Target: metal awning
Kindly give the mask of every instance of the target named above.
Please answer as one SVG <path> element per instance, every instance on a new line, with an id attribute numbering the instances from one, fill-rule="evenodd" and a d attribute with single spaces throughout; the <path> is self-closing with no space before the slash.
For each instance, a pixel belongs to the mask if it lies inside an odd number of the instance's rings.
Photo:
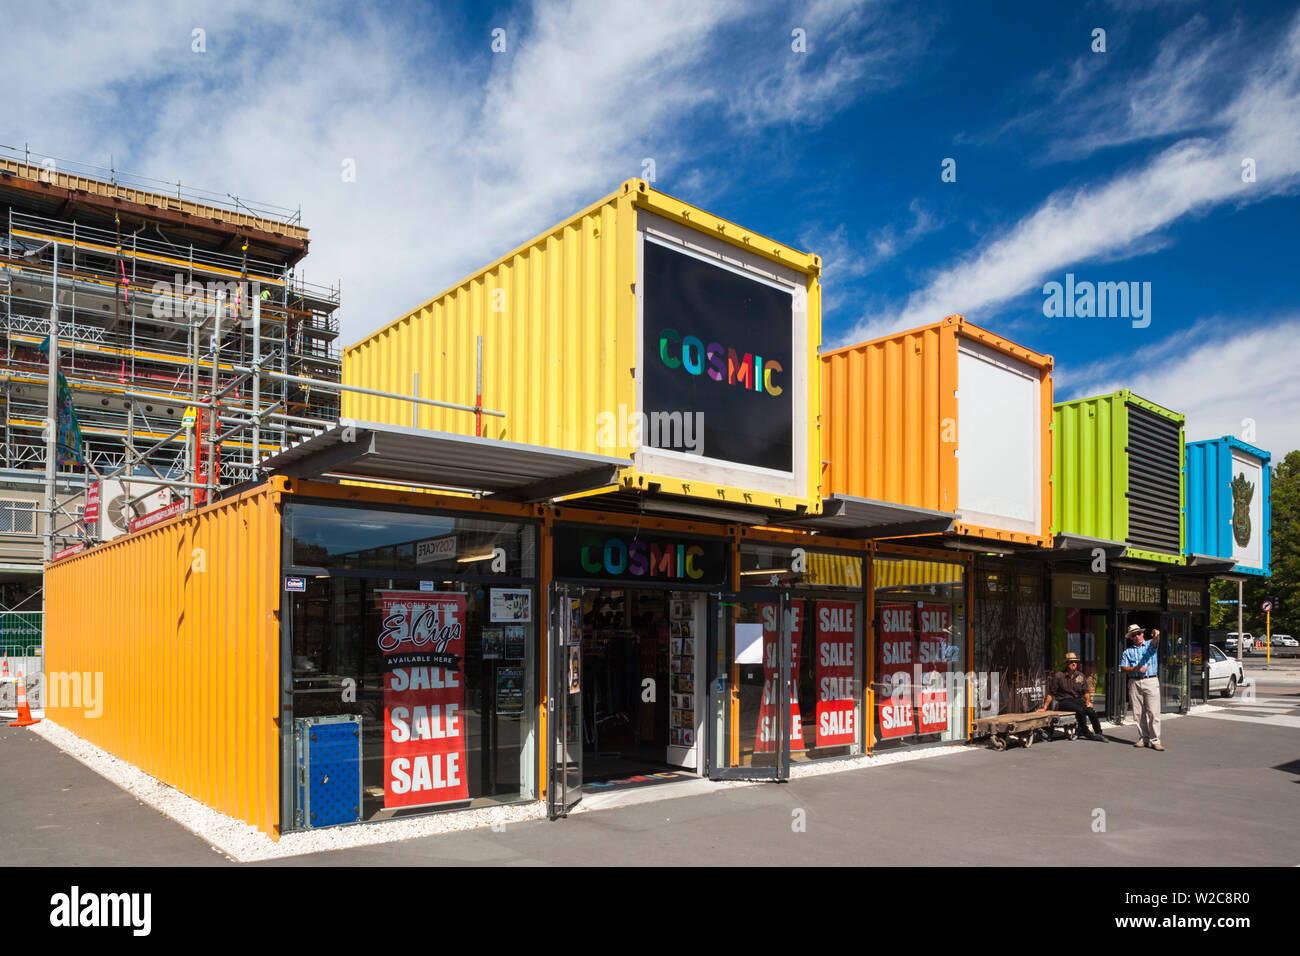
<path id="1" fill-rule="evenodd" d="M 267 473 L 300 478 L 332 477 L 481 493 L 500 499 L 525 502 L 539 501 L 616 484 L 620 469 L 631 465 L 630 460 L 436 431 L 344 420 L 318 435 L 262 459 L 261 466 Z"/>
<path id="2" fill-rule="evenodd" d="M 1237 563 L 1235 559 L 1192 553 L 1187 556 L 1187 567 L 1208 573 L 1223 573 L 1228 572 L 1235 568 Z M 1243 576 L 1247 581 L 1251 578 Z"/>
<path id="3" fill-rule="evenodd" d="M 1095 555 L 1095 549 L 1101 549 L 1108 560 L 1125 557 L 1129 548 L 1125 543 L 1108 539 L 1102 539 L 1073 534 L 1062 533 L 1054 536 L 1052 550 L 1043 553 L 1051 561 L 1066 560 L 1091 560 Z"/>
<path id="4" fill-rule="evenodd" d="M 876 538 L 941 533 L 952 529 L 957 517 L 952 513 L 850 496 L 832 495 L 824 499 L 822 514 L 773 522 L 778 526 L 811 529 L 842 537 Z"/>

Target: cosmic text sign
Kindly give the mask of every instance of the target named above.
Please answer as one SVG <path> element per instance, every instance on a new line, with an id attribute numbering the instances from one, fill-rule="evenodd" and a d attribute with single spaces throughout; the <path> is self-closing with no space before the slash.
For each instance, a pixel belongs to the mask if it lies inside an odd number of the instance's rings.
<path id="1" fill-rule="evenodd" d="M 649 416 L 671 413 L 697 417 L 704 424 L 700 453 L 707 458 L 785 472 L 793 470 L 793 294 L 694 256 L 667 248 L 647 238 L 644 244 L 643 342 L 641 363 L 643 411 Z"/>
<path id="2" fill-rule="evenodd" d="M 671 582 L 685 585 L 722 586 L 726 581 L 727 545 L 723 540 L 702 537 L 692 538 L 674 538 L 640 535 L 629 529 L 557 528 L 553 532 L 554 554 L 554 574 L 558 578 L 614 579 L 629 582 Z"/>

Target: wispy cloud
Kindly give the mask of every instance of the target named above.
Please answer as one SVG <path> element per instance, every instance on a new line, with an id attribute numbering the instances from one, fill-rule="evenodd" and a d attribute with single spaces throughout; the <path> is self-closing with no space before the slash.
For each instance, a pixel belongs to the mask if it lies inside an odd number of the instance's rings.
<path id="1" fill-rule="evenodd" d="M 852 341 L 874 331 L 908 328 L 958 311 L 977 321 L 1002 303 L 1040 288 L 1044 279 L 1082 263 L 1129 252 L 1184 216 L 1202 213 L 1226 203 L 1248 204 L 1281 193 L 1293 193 L 1300 184 L 1300 18 L 1297 14 L 1271 52 L 1218 117 L 1215 135 L 1180 140 L 1144 163 L 1101 182 L 1058 191 L 1001 236 L 932 276 L 900 309 L 868 319 L 850 333 Z M 1257 182 L 1243 182 L 1242 158 L 1256 161 Z"/>
<path id="2" fill-rule="evenodd" d="M 1198 14 L 1175 28 L 1162 40 L 1152 62 L 1143 71 L 1125 70 L 1122 45 L 1101 54 L 1085 52 L 1061 67 L 1040 74 L 1035 86 L 1050 97 L 1043 106 L 1019 112 L 992 134 L 974 139 L 985 141 L 999 140 L 1010 134 L 1032 134 L 1043 146 L 1035 162 L 1077 161 L 1105 148 L 1201 131 L 1219 122 L 1224 90 L 1237 90 L 1243 82 L 1241 64 L 1258 54 L 1259 39 L 1247 37 L 1240 22 L 1215 32 L 1206 17 Z"/>
<path id="3" fill-rule="evenodd" d="M 1300 405 L 1300 378 L 1295 375 L 1295 352 L 1278 344 L 1300 341 L 1300 313 L 1289 313 L 1246 326 L 1241 322 L 1218 317 L 1201 321 L 1188 330 L 1122 356 L 1116 356 L 1075 371 L 1067 380 L 1056 375 L 1057 395 L 1061 398 L 1077 398 L 1127 388 L 1146 398 L 1187 415 L 1187 440 L 1241 434 L 1244 419 L 1255 422 L 1255 443 L 1279 456 L 1300 447 L 1300 420 L 1294 412 Z"/>
<path id="4" fill-rule="evenodd" d="M 823 314 L 826 321 L 855 295 L 857 281 L 870 274 L 912 247 L 925 236 L 941 228 L 943 223 L 916 198 L 908 204 L 905 220 L 899 225 L 888 223 L 860 237 L 854 236 L 845 222 L 831 229 L 811 224 L 801 232 L 799 239 L 801 246 L 820 255 L 823 263 Z"/>
<path id="5" fill-rule="evenodd" d="M 294 207 L 301 200 L 313 247 L 304 268 L 310 281 L 343 281 L 345 342 L 369 332 L 642 170 L 643 158 L 655 159 L 659 187 L 672 192 L 723 185 L 705 159 L 733 150 L 735 139 L 822 121 L 847 104 L 894 86 L 924 32 L 888 16 L 887 5 L 820 1 L 800 7 L 686 0 L 540 2 L 506 9 L 477 35 L 422 9 L 376 11 L 341 2 L 314 6 L 309 13 L 274 2 L 233 1 L 188 9 L 129 2 L 103 9 L 41 4 L 10 20 L 0 50 L 10 77 L 32 77 L 30 90 L 11 98 L 0 126 L 0 142 L 23 143 L 90 163 L 112 156 L 119 167 Z M 807 29 L 809 55 L 791 51 L 791 29 Z M 505 28 L 506 51 L 493 53 L 491 28 Z M 205 30 L 206 53 L 192 52 L 192 30 Z M 355 182 L 343 181 L 342 167 L 355 162 Z"/>

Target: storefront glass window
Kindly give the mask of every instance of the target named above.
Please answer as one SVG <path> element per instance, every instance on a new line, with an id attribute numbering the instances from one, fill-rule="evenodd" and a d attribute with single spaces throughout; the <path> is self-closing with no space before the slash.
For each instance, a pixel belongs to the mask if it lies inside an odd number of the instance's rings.
<path id="1" fill-rule="evenodd" d="M 423 540 L 433 528 L 477 548 L 486 538 L 511 549 L 516 567 L 535 552 L 536 529 L 523 523 L 493 529 L 477 518 L 469 529 L 455 519 L 291 503 L 286 508 L 295 556 L 323 562 L 313 574 L 286 568 L 294 741 L 289 785 L 294 828 L 389 819 L 431 811 L 496 804 L 535 798 L 537 768 L 535 665 L 538 628 L 535 581 L 503 574 L 489 583 L 465 579 L 474 561 L 451 561 L 448 568 L 465 576 L 439 575 L 432 563 L 420 573 L 382 575 L 358 566 L 359 557 L 380 554 L 384 541 Z M 399 548 L 381 557 L 386 562 L 401 560 Z M 348 532 L 346 525 L 378 524 Z"/>
<path id="2" fill-rule="evenodd" d="M 792 732 L 790 744 L 792 762 L 861 754 L 863 747 L 864 628 L 862 591 L 862 555 L 806 550 L 801 555 L 786 547 L 745 543 L 741 549 L 741 587 L 753 588 L 788 587 L 799 593 L 791 600 L 795 624 L 790 646 L 797 664 L 791 706 Z M 765 650 L 776 643 L 776 603 L 762 606 Z"/>
<path id="3" fill-rule="evenodd" d="M 412 571 L 422 575 L 495 575 L 532 578 L 536 572 L 536 537 L 530 524 L 390 509 L 380 509 L 294 502 L 288 508 L 285 522 L 289 535 L 289 565 L 305 569 Z"/>
<path id="4" fill-rule="evenodd" d="M 1105 714 L 1108 689 L 1108 649 L 1111 644 L 1108 625 L 1109 612 L 1102 610 L 1058 606 L 1053 609 L 1053 638 L 1051 659 L 1048 663 L 1048 671 L 1065 671 L 1065 655 L 1072 652 L 1079 655 L 1084 676 L 1091 691 L 1093 708 Z"/>
<path id="5" fill-rule="evenodd" d="M 960 740 L 966 737 L 967 698 L 965 573 L 963 565 L 939 561 L 878 556 L 873 564 L 876 601 L 875 734 L 878 746 L 885 748 L 912 743 Z"/>

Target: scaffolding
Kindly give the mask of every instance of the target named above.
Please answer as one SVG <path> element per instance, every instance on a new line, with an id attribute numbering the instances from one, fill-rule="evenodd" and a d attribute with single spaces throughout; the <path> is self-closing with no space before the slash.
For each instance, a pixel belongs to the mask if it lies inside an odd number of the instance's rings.
<path id="1" fill-rule="evenodd" d="M 0 148 L 0 377 L 0 476 L 47 475 L 45 558 L 59 545 L 96 540 L 99 531 L 82 521 L 77 506 L 90 480 L 130 479 L 127 505 L 133 515 L 158 508 L 161 498 L 189 505 L 212 499 L 220 488 L 257 480 L 259 459 L 322 429 L 339 418 L 339 287 L 306 283 L 299 266 L 308 245 L 299 212 L 240 200 L 199 202 L 177 185 L 174 195 L 143 188 L 149 181 L 116 173 L 98 179 L 64 162 L 34 161 L 29 153 Z M 54 450 L 52 365 L 66 378 L 81 433 L 84 468 L 49 468 Z M 51 503 L 55 484 L 75 491 Z"/>

